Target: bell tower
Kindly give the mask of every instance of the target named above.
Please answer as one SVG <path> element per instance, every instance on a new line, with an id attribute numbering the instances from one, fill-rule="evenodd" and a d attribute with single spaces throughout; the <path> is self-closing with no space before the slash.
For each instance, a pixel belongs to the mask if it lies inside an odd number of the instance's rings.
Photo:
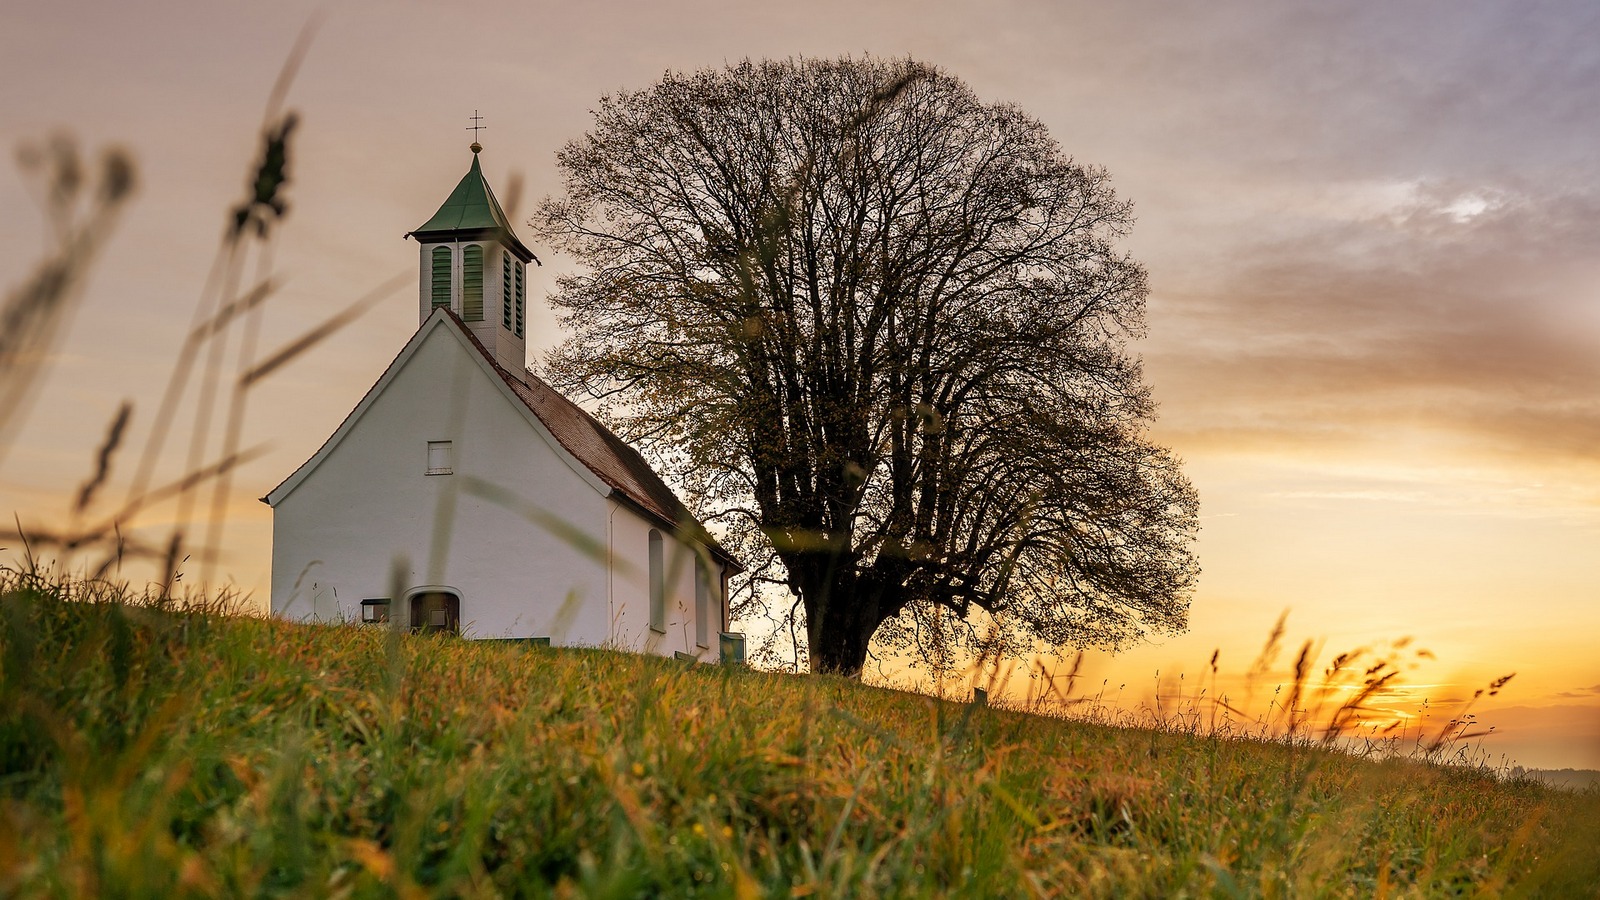
<path id="1" fill-rule="evenodd" d="M 419 292 L 419 325 L 441 306 L 453 311 L 492 354 L 501 367 L 521 380 L 526 369 L 526 264 L 540 261 L 517 237 L 481 171 L 479 157 L 483 147 L 475 140 L 470 147 L 473 154 L 470 168 L 435 214 L 424 224 L 406 235 L 420 243 Z"/>

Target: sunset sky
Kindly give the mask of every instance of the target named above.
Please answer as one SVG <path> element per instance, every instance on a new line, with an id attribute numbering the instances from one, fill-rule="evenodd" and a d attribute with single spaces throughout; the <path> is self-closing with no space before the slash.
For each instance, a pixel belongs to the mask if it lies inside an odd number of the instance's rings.
<path id="1" fill-rule="evenodd" d="M 1332 653 L 1413 636 L 1437 658 L 1407 675 L 1413 694 L 1444 710 L 1496 676 L 1518 673 L 1504 692 L 1475 711 L 1498 732 L 1483 746 L 1531 766 L 1600 768 L 1600 48 L 1600 4 L 1574 2 L 1256 3 L 1027 2 L 587 3 L 246 2 L 85 3 L 9 4 L 0 17 L 0 141 L 8 150 L 66 129 L 91 153 L 117 143 L 135 155 L 142 187 L 96 268 L 42 393 L 0 466 L 0 515 L 58 525 L 117 404 L 134 399 L 133 443 L 139 445 L 210 264 L 226 210 L 242 197 L 268 92 L 300 30 L 320 9 L 325 15 L 287 101 L 303 118 L 292 148 L 291 211 L 272 260 L 284 286 L 269 302 L 262 347 L 275 347 L 392 276 L 415 271 L 417 246 L 401 237 L 430 215 L 469 165 L 467 116 L 485 115 L 483 167 L 504 201 L 521 179 L 520 222 L 534 199 L 558 191 L 555 150 L 584 131 L 597 98 L 620 88 L 644 88 L 664 73 L 759 57 L 908 54 L 962 77 L 984 100 L 1013 102 L 1042 121 L 1076 160 L 1104 166 L 1139 218 L 1125 248 L 1150 269 L 1149 337 L 1137 346 L 1162 412 L 1154 434 L 1182 457 L 1202 499 L 1201 576 L 1188 634 L 1090 662 L 1092 681 L 1148 694 L 1156 675 L 1197 677 L 1216 648 L 1224 671 L 1244 672 L 1285 609 L 1290 643 L 1317 638 Z M 251 400 L 247 441 L 270 441 L 270 452 L 240 473 L 222 568 L 241 587 L 266 596 L 271 515 L 259 498 L 317 449 L 416 328 L 415 295 L 408 286 L 268 382 Z M 46 232 L 26 178 L 0 167 L 0 282 L 16 286 L 46 250 Z M 561 338 L 541 299 L 572 264 L 535 243 L 530 341 L 543 351 Z"/>

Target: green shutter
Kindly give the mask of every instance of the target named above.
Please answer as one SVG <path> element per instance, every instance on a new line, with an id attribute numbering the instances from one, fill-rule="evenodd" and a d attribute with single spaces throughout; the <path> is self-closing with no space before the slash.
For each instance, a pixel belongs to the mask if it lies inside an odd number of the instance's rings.
<path id="1" fill-rule="evenodd" d="M 431 291 L 433 308 L 449 307 L 451 299 L 451 248 L 444 246 L 433 249 L 432 258 Z"/>
<path id="2" fill-rule="evenodd" d="M 462 318 L 466 321 L 481 321 L 483 317 L 483 249 L 481 245 L 470 245 L 464 250 L 463 269 L 463 291 Z"/>
<path id="3" fill-rule="evenodd" d="M 514 266 L 515 282 L 515 335 L 522 338 L 524 331 L 524 275 L 525 267 L 520 261 Z"/>
<path id="4" fill-rule="evenodd" d="M 513 291 L 511 253 L 507 251 L 502 251 L 502 288 L 501 292 L 502 302 L 502 324 L 505 329 L 510 330 L 513 326 Z"/>

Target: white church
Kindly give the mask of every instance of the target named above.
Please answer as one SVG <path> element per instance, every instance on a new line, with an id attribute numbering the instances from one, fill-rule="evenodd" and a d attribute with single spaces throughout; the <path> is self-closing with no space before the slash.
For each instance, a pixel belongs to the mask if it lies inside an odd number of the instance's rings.
<path id="1" fill-rule="evenodd" d="M 727 580 L 741 565 L 714 540 L 638 453 L 583 410 L 527 370 L 525 335 L 525 265 L 538 260 L 516 235 L 481 171 L 475 142 L 471 167 L 437 212 L 409 235 L 420 243 L 419 329 L 330 438 L 314 455 L 262 499 L 273 509 L 271 611 L 295 620 L 384 622 L 476 638 L 518 639 L 716 660 L 723 651 L 742 657 L 742 640 L 729 629 Z"/>

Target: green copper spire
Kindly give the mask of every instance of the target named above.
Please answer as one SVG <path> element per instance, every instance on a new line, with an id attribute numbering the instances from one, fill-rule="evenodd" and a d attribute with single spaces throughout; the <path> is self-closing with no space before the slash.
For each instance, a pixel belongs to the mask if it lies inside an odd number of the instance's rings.
<path id="1" fill-rule="evenodd" d="M 482 173 L 478 157 L 479 146 L 475 143 L 471 167 L 439 209 L 429 220 L 408 235 L 421 241 L 499 239 L 524 261 L 537 261 L 536 257 L 520 242 Z"/>

